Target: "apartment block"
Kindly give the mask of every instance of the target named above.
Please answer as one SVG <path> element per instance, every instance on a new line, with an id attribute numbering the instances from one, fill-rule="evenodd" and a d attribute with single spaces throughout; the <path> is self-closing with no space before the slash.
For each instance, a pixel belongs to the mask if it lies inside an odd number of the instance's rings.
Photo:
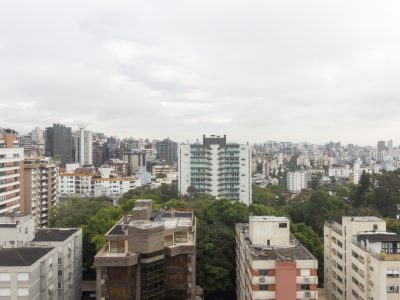
<path id="1" fill-rule="evenodd" d="M 73 161 L 73 143 L 72 132 L 71 127 L 67 127 L 61 124 L 53 124 L 53 127 L 47 127 L 45 131 L 45 149 L 46 157 L 52 157 L 60 161 L 64 165 Z"/>
<path id="2" fill-rule="evenodd" d="M 51 300 L 58 299 L 57 280 L 57 250 L 53 247 L 46 247 L 42 248 L 38 247 L 24 247 L 22 248 L 12 248 L 0 249 L 0 298 L 14 300 Z"/>
<path id="3" fill-rule="evenodd" d="M 80 299 L 81 295 L 82 275 L 82 230 L 75 228 L 62 228 L 56 229 L 53 228 L 49 229 L 38 229 L 35 233 L 35 237 L 28 245 L 31 247 L 54 247 L 57 251 L 57 265 L 57 280 L 58 300 L 69 300 Z"/>
<path id="4" fill-rule="evenodd" d="M 251 145 L 245 144 L 227 143 L 226 136 L 222 137 L 213 135 L 209 137 L 203 136 L 203 143 L 187 144 L 179 145 L 178 154 L 178 186 L 179 192 L 182 196 L 187 193 L 189 187 L 193 188 L 199 193 L 205 193 L 210 194 L 218 198 L 226 198 L 239 201 L 246 204 L 251 204 L 252 200 L 251 173 Z"/>
<path id="5" fill-rule="evenodd" d="M 37 227 L 48 227 L 48 217 L 49 209 L 58 203 L 57 184 L 57 180 L 59 173 L 59 169 L 57 165 L 49 159 L 37 159 L 29 158 L 24 160 L 24 192 L 25 198 L 22 212 L 31 214 L 32 217 L 35 221 Z"/>
<path id="6" fill-rule="evenodd" d="M 307 172 L 303 171 L 298 171 L 294 172 L 288 172 L 287 175 L 287 186 L 288 190 L 294 193 L 302 192 L 300 191 L 308 188 L 308 176 Z"/>
<path id="7" fill-rule="evenodd" d="M 97 197 L 102 195 L 111 196 L 116 196 L 124 194 L 135 187 L 135 177 L 123 177 L 113 172 L 113 168 L 109 167 L 98 168 L 97 170 L 93 167 L 79 167 L 79 165 L 71 164 L 67 164 L 67 168 L 65 172 L 60 172 L 59 181 L 59 192 L 60 196 L 70 196 L 93 197 Z"/>
<path id="8" fill-rule="evenodd" d="M 0 131 L 0 214 L 3 214 L 7 212 L 19 212 L 23 207 L 24 180 L 23 175 L 24 164 L 23 166 L 24 154 L 24 149 L 20 145 L 15 132 L 11 130 Z"/>
<path id="9" fill-rule="evenodd" d="M 195 299 L 196 293 L 196 266 L 196 220 L 192 211 L 174 209 L 152 213 L 152 200 L 137 200 L 131 214 L 125 216 L 108 231 L 105 236 L 107 243 L 95 256 L 95 263 L 97 275 L 96 285 L 96 296 L 98 300 L 104 299 L 117 300 L 140 299 L 144 300 L 149 299 Z"/>
<path id="10" fill-rule="evenodd" d="M 400 235 L 386 231 L 386 225 L 385 221 L 379 218 L 371 216 L 365 217 L 342 217 L 341 220 L 326 222 L 324 228 L 324 263 L 325 287 L 327 299 L 332 300 L 340 299 L 391 300 L 400 298 L 399 290 L 400 280 Z"/>
<path id="11" fill-rule="evenodd" d="M 278 300 L 301 299 L 318 299 L 318 294 L 317 289 L 318 279 L 317 275 L 318 263 L 317 259 L 297 240 L 290 233 L 289 220 L 285 217 L 263 216 L 250 216 L 248 224 L 236 224 L 236 256 L 237 300 L 253 300 L 272 299 Z"/>
<path id="12" fill-rule="evenodd" d="M 35 230 L 35 221 L 27 214 L 8 214 L 0 217 L 0 228 L 1 232 L 0 239 L 0 299 L 46 299 L 71 300 L 80 299 L 82 279 L 82 229 L 74 228 L 56 228 Z M 11 257 L 7 263 L 7 255 Z"/>

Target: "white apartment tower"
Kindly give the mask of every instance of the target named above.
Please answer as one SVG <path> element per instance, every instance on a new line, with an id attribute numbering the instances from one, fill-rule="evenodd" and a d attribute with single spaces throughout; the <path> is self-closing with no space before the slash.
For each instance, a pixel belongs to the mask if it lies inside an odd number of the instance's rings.
<path id="1" fill-rule="evenodd" d="M 78 134 L 75 140 L 75 160 L 82 165 L 92 165 L 93 160 L 92 159 L 92 132 L 84 128 L 80 128 L 78 132 Z"/>
<path id="2" fill-rule="evenodd" d="M 348 300 L 352 299 L 379 300 L 391 300 L 400 299 L 399 289 L 400 281 L 400 235 L 386 231 L 386 222 L 378 217 L 343 217 L 338 221 L 326 222 L 324 229 L 324 284 L 326 295 L 328 300 Z"/>
<path id="3" fill-rule="evenodd" d="M 288 190 L 294 193 L 301 192 L 301 190 L 306 189 L 308 186 L 308 176 L 307 172 L 303 171 L 297 171 L 295 172 L 288 172 L 287 175 L 287 186 Z"/>
<path id="4" fill-rule="evenodd" d="M 212 135 L 209 137 L 203 136 L 203 143 L 185 144 L 179 145 L 178 154 L 178 188 L 181 195 L 186 194 L 189 187 L 193 188 L 199 193 L 207 193 L 219 198 L 226 198 L 239 201 L 248 205 L 252 203 L 251 174 L 251 149 L 250 145 L 246 144 L 226 143 L 226 134 L 223 137 Z"/>
<path id="5" fill-rule="evenodd" d="M 20 212 L 22 201 L 24 199 L 23 194 L 24 190 L 23 171 L 24 167 L 23 163 L 24 159 L 24 149 L 20 146 L 16 137 L 16 133 L 10 130 L 0 131 L 0 214 L 15 212 Z"/>

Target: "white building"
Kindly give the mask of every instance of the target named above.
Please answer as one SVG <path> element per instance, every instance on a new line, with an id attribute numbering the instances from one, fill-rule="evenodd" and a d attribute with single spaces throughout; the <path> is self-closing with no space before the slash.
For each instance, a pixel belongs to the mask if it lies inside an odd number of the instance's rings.
<path id="1" fill-rule="evenodd" d="M 4 132 L 0 131 L 0 214 L 8 212 L 19 212 L 21 200 L 23 200 L 23 193 L 24 189 L 23 176 L 24 149 L 18 145 L 19 143 L 14 132 Z"/>
<path id="2" fill-rule="evenodd" d="M 65 228 L 39 229 L 35 232 L 35 221 L 27 214 L 8 214 L 0 217 L 0 228 L 1 232 L 0 239 L 0 299 L 46 299 L 71 300 L 80 299 L 82 279 L 82 229 L 76 228 L 67 229 Z"/>
<path id="3" fill-rule="evenodd" d="M 288 172 L 287 175 L 287 186 L 288 190 L 294 193 L 302 192 L 300 191 L 308 188 L 308 173 L 304 171 L 297 171 L 295 172 Z"/>
<path id="4" fill-rule="evenodd" d="M 347 165 L 343 167 L 333 167 L 329 168 L 328 172 L 328 176 L 330 177 L 334 177 L 344 179 L 349 179 L 350 174 L 350 170 L 349 165 Z"/>
<path id="5" fill-rule="evenodd" d="M 198 143 L 194 144 L 185 144 L 179 145 L 178 152 L 178 190 L 181 195 L 186 194 L 189 187 L 193 188 L 199 193 L 207 193 L 219 198 L 226 198 L 239 201 L 246 204 L 251 204 L 252 200 L 251 173 L 251 146 L 231 143 L 226 143 L 226 136 L 222 137 L 213 135 L 209 137 L 203 136 L 203 144 Z"/>
<path id="6" fill-rule="evenodd" d="M 77 137 L 75 140 L 75 158 L 76 162 L 81 164 L 82 165 L 92 165 L 93 160 L 92 159 L 92 132 L 83 128 L 80 128 L 78 132 Z"/>
<path id="7" fill-rule="evenodd" d="M 369 299 L 389 300 L 400 299 L 399 288 L 400 283 L 399 279 L 400 269 L 400 235 L 387 232 L 385 220 L 375 217 L 342 217 L 341 221 L 327 222 L 324 227 L 324 274 L 325 282 L 324 286 L 328 300 Z"/>

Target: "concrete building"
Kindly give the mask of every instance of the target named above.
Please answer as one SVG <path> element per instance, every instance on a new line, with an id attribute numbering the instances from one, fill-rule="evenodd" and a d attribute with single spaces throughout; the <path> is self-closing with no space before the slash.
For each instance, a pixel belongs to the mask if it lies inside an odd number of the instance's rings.
<path id="1" fill-rule="evenodd" d="M 247 144 L 226 143 L 226 136 L 222 137 L 213 135 L 209 137 L 203 136 L 203 143 L 189 144 L 183 144 L 179 145 L 178 156 L 178 189 L 180 194 L 183 195 L 187 193 L 189 187 L 193 188 L 199 193 L 207 193 L 219 198 L 226 198 L 239 201 L 246 204 L 251 204 L 252 200 L 251 173 L 251 147 Z"/>
<path id="2" fill-rule="evenodd" d="M 161 141 L 156 141 L 155 146 L 157 153 L 157 158 L 161 160 L 165 161 L 171 164 L 175 163 L 177 160 L 177 152 L 178 144 L 168 138 Z"/>
<path id="3" fill-rule="evenodd" d="M 82 230 L 77 228 L 67 229 L 40 229 L 35 232 L 35 223 L 29 214 L 9 214 L 0 217 L 0 228 L 1 232 L 0 239 L 0 299 L 48 299 L 71 300 L 80 299 L 82 278 Z"/>
<path id="4" fill-rule="evenodd" d="M 47 127 L 45 131 L 45 149 L 46 157 L 52 157 L 60 161 L 63 165 L 67 163 L 71 163 L 73 160 L 73 145 L 72 132 L 70 127 L 65 127 L 65 125 L 57 124 L 53 124 L 53 127 Z"/>
<path id="5" fill-rule="evenodd" d="M 92 132 L 84 128 L 80 128 L 75 134 L 75 162 L 80 164 L 81 165 L 92 165 L 93 163 L 93 151 L 92 149 L 93 145 L 92 136 Z"/>
<path id="6" fill-rule="evenodd" d="M 57 253 L 55 248 L 47 247 L 43 248 L 37 247 L 26 247 L 22 248 L 14 248 L 0 249 L 0 299 L 20 300 L 51 300 L 58 299 L 57 278 Z"/>
<path id="7" fill-rule="evenodd" d="M 297 193 L 301 192 L 301 190 L 309 188 L 308 187 L 308 173 L 304 171 L 298 171 L 294 172 L 288 172 L 287 175 L 287 189 L 293 193 Z"/>
<path id="8" fill-rule="evenodd" d="M 71 300 L 80 299 L 81 295 L 82 275 L 82 229 L 72 228 L 73 229 L 64 228 L 56 229 L 52 228 L 50 229 L 38 229 L 35 233 L 35 237 L 28 245 L 31 247 L 37 247 L 41 248 L 48 247 L 54 247 L 57 252 L 57 278 L 58 300 Z"/>
<path id="9" fill-rule="evenodd" d="M 328 169 L 328 176 L 330 177 L 334 177 L 344 179 L 349 179 L 350 175 L 350 169 L 349 165 L 346 165 L 342 167 L 332 167 Z"/>
<path id="10" fill-rule="evenodd" d="M 23 165 L 24 157 L 24 149 L 20 145 L 15 132 L 11 130 L 0 130 L 0 214 L 3 214 L 7 212 L 18 212 L 23 208 L 24 190 L 24 163 Z"/>
<path id="11" fill-rule="evenodd" d="M 120 300 L 137 299 L 195 299 L 196 293 L 196 220 L 192 211 L 180 210 L 162 211 L 153 215 L 151 200 L 137 200 L 130 216 L 125 216 L 106 233 L 107 244 L 95 255 L 95 263 L 97 276 L 96 296 L 98 300 L 105 299 L 116 299 Z"/>
<path id="12" fill-rule="evenodd" d="M 24 203 L 22 212 L 30 214 L 35 222 L 37 227 L 47 227 L 48 223 L 48 217 L 49 209 L 58 204 L 57 183 L 57 179 L 59 175 L 59 169 L 57 165 L 49 159 L 38 159 L 30 158 L 24 160 L 24 183 L 25 181 L 24 190 Z"/>
<path id="13" fill-rule="evenodd" d="M 67 196 L 96 197 L 103 195 L 110 196 L 118 196 L 123 194 L 134 188 L 136 183 L 135 178 L 131 176 L 127 177 L 123 177 L 113 173 L 113 168 L 105 167 L 100 168 L 97 170 L 93 167 L 79 167 L 79 165 L 73 164 L 67 166 L 66 172 L 60 172 L 59 181 L 59 195 L 64 197 Z"/>
<path id="14" fill-rule="evenodd" d="M 236 224 L 236 258 L 237 300 L 266 299 L 284 300 L 295 299 L 318 299 L 317 285 L 318 283 L 317 271 L 318 267 L 318 262 L 316 258 L 290 234 L 289 220 L 285 217 L 263 216 L 250 216 L 248 224 Z"/>
<path id="15" fill-rule="evenodd" d="M 326 222 L 324 228 L 324 267 L 325 287 L 327 299 L 331 300 L 342 299 L 371 299 L 388 300 L 400 298 L 399 294 L 400 252 L 400 235 L 387 232 L 385 220 L 375 217 L 343 217 L 339 221 Z"/>

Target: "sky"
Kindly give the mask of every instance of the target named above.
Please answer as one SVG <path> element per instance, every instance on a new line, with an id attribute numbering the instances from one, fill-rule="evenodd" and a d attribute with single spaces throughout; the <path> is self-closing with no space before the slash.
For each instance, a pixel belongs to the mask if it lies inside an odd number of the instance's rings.
<path id="1" fill-rule="evenodd" d="M 0 2 L 0 127 L 9 127 L 25 133 L 34 127 L 45 127 L 58 122 L 77 128 L 79 124 L 93 131 L 123 137 L 171 138 L 180 142 L 199 139 L 205 134 L 227 134 L 229 141 L 255 143 L 269 140 L 320 143 L 335 141 L 375 146 L 377 140 L 393 139 L 395 146 L 400 127 L 400 1 L 288 0 L 271 1 L 204 0 L 88 1 L 21 0 Z"/>

